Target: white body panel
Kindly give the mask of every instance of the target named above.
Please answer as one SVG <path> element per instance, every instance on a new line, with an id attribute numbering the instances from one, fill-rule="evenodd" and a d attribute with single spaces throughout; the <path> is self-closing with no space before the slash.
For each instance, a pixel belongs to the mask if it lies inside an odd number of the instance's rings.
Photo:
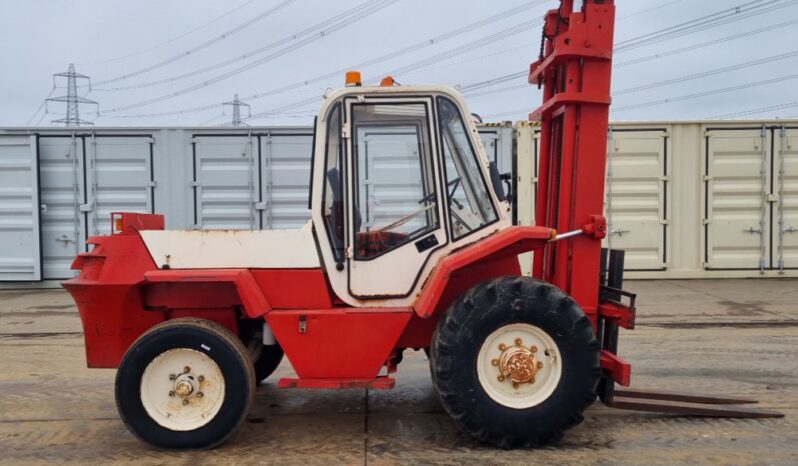
<path id="1" fill-rule="evenodd" d="M 260 231 L 232 230 L 217 231 L 213 230 L 171 231 L 156 230 L 139 232 L 156 265 L 160 268 L 167 264 L 173 269 L 234 268 L 318 268 L 320 264 L 312 231 L 304 229 L 299 230 L 264 230 Z"/>

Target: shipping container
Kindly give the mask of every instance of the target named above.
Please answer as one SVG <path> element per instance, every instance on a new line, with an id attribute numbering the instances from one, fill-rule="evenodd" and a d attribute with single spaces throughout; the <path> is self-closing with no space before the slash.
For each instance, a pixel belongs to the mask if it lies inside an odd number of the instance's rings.
<path id="1" fill-rule="evenodd" d="M 66 279 L 74 275 L 69 266 L 77 253 L 86 250 L 86 237 L 109 232 L 111 211 L 159 212 L 166 215 L 168 229 L 274 229 L 299 228 L 310 219 L 307 201 L 313 128 L 307 127 L 249 127 L 245 128 L 0 128 L 0 281 L 16 283 Z M 604 246 L 626 250 L 629 278 L 798 277 L 798 121 L 761 120 L 757 121 L 703 121 L 613 122 L 608 133 L 605 209 L 610 229 Z M 513 172 L 514 218 L 521 224 L 533 224 L 536 197 L 539 129 L 534 123 L 481 125 L 480 132 L 487 156 L 503 172 Z M 387 209 L 400 193 L 413 191 L 413 180 L 398 180 L 393 174 L 402 174 L 396 160 L 376 160 L 372 176 L 371 201 Z M 402 144 L 402 135 L 394 135 L 383 143 Z M 525 271 L 530 270 L 531 256 L 522 258 Z"/>
<path id="2" fill-rule="evenodd" d="M 299 228 L 309 220 L 308 198 L 313 127 L 247 127 L 237 128 L 40 128 L 0 129 L 0 282 L 30 282 L 67 279 L 75 275 L 70 266 L 77 253 L 87 250 L 86 239 L 91 235 L 108 233 L 111 227 L 110 214 L 115 211 L 156 212 L 165 214 L 168 229 L 282 229 Z M 411 192 L 417 180 L 395 178 L 405 167 L 397 160 L 378 160 L 372 177 L 373 202 L 382 204 L 382 212 L 404 192 Z M 503 172 L 512 170 L 514 128 L 510 125 L 484 125 L 480 130 L 487 155 Z M 393 135 L 386 143 L 402 144 L 401 135 Z"/>
<path id="3" fill-rule="evenodd" d="M 760 120 L 756 121 L 702 121 L 612 122 L 608 132 L 605 207 L 609 233 L 604 242 L 605 247 L 625 250 L 627 274 L 629 278 L 696 278 L 797 276 L 798 266 L 798 121 Z M 520 223 L 534 223 L 534 185 L 537 176 L 538 130 L 534 125 L 518 123 L 516 127 Z M 524 269 L 530 271 L 529 260 L 525 260 Z"/>

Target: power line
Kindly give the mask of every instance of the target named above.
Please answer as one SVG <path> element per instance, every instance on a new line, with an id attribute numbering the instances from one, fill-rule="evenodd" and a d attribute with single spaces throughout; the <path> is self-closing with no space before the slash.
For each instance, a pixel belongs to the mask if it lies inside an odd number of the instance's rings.
<path id="1" fill-rule="evenodd" d="M 787 21 L 755 29 L 741 33 L 739 33 L 712 40 L 662 52 L 621 62 L 614 63 L 614 68 L 618 68 L 650 61 L 706 47 L 723 43 L 740 38 L 747 37 L 761 33 L 770 31 L 784 27 L 794 25 L 798 23 L 798 19 L 794 19 Z"/>
<path id="2" fill-rule="evenodd" d="M 298 42 L 260 59 L 194 85 L 166 94 L 153 98 L 122 106 L 107 110 L 102 114 L 113 113 L 148 105 L 170 99 L 196 90 L 205 87 L 241 73 L 280 56 L 284 55 L 312 42 L 328 36 L 329 34 L 360 20 L 396 2 L 398 0 L 380 0 L 376 3 L 372 0 L 362 5 L 370 4 L 364 11 L 360 11 L 358 15 L 353 15 L 342 20 L 317 34 Z"/>
<path id="3" fill-rule="evenodd" d="M 791 102 L 787 103 L 763 107 L 752 109 L 731 113 L 712 116 L 706 118 L 711 119 L 721 119 L 736 118 L 736 117 L 749 115 L 790 108 L 798 107 L 798 102 Z"/>
<path id="4" fill-rule="evenodd" d="M 47 116 L 48 112 L 45 110 L 44 114 L 43 112 L 42 114 L 35 124 L 34 126 L 39 126 L 44 118 Z"/>
<path id="5" fill-rule="evenodd" d="M 470 91 L 499 84 L 523 77 L 528 76 L 528 69 L 500 76 L 462 87 L 464 92 Z M 720 42 L 718 40 L 674 50 L 676 51 L 665 52 L 649 57 L 644 57 L 641 59 L 636 59 L 616 66 L 623 66 L 653 59 L 694 49 L 704 46 L 712 45 Z M 675 31 L 683 28 L 685 24 L 692 23 L 702 20 L 714 15 L 721 15 L 728 14 L 728 10 L 721 10 L 721 11 L 696 19 L 660 30 L 660 32 Z M 624 44 L 641 44 L 644 39 L 657 32 L 645 34 L 621 43 L 616 44 L 614 51 L 616 53 L 623 51 Z M 760 14 L 797 3 L 798 0 L 791 0 L 787 3 L 778 5 L 766 11 L 759 11 L 749 12 L 751 15 Z M 743 12 L 742 8 L 756 3 L 760 3 L 766 0 L 759 0 L 740 5 L 731 10 Z M 798 21 L 794 20 L 785 22 L 771 27 L 783 27 Z M 748 33 L 738 34 L 740 38 L 744 34 L 749 35 L 765 31 L 764 27 L 760 30 L 750 31 Z M 646 40 L 657 40 L 662 35 L 658 35 Z M 782 0 L 770 0 L 766 5 L 780 1 Z M 692 29 L 691 31 L 681 33 L 684 35 L 697 31 Z M 485 95 L 488 93 L 484 93 L 480 95 Z"/>
<path id="6" fill-rule="evenodd" d="M 780 0 L 757 0 L 722 10 L 685 22 L 638 36 L 634 38 L 616 43 L 614 51 L 618 52 L 632 49 L 686 35 L 738 21 L 779 9 L 798 3 L 798 0 L 789 0 L 784 3 Z"/>
<path id="7" fill-rule="evenodd" d="M 500 55 L 522 49 L 527 49 L 532 50 L 535 46 L 532 44 L 526 44 L 509 48 L 505 48 L 497 52 L 492 52 L 461 60 L 449 63 L 442 64 L 435 66 L 430 66 L 409 72 L 403 74 L 407 75 L 414 74 L 423 71 L 427 71 L 455 66 L 460 64 L 467 63 L 483 59 L 484 58 L 492 58 Z"/>
<path id="8" fill-rule="evenodd" d="M 616 45 L 615 51 L 634 48 L 651 43 L 655 43 L 672 38 L 693 33 L 702 30 L 761 14 L 798 3 L 798 0 L 794 0 L 782 3 L 778 0 L 758 0 L 739 5 L 731 9 L 726 9 L 698 18 L 650 33 L 645 34 Z M 527 75 L 529 71 L 525 70 L 462 87 L 464 92 L 471 91 L 509 81 Z M 280 108 L 254 115 L 253 117 L 269 115 L 285 108 Z M 490 116 L 497 116 L 520 113 L 527 110 L 516 110 Z M 722 92 L 729 92 L 735 89 L 729 89 Z M 627 108 L 621 107 L 621 112 Z M 652 105 L 650 102 L 645 105 Z"/>
<path id="9" fill-rule="evenodd" d="M 120 56 L 91 62 L 79 63 L 76 65 L 85 66 L 108 63 L 121 60 L 142 54 L 153 50 L 174 42 L 214 23 L 253 3 L 256 0 L 249 0 L 245 2 L 221 15 L 209 21 L 191 29 L 181 34 L 149 47 Z"/>
<path id="10" fill-rule="evenodd" d="M 536 19 L 523 22 L 490 35 L 452 49 L 395 69 L 384 74 L 398 75 L 416 70 L 432 64 L 436 64 L 443 60 L 492 44 L 499 40 L 527 31 L 537 25 L 541 24 L 541 20 Z"/>
<path id="11" fill-rule="evenodd" d="M 497 52 L 493 52 L 454 62 L 425 68 L 404 74 L 409 74 L 416 73 L 423 70 L 431 70 L 450 67 L 479 60 L 483 58 L 494 57 L 498 55 L 522 49 L 529 49 L 535 46 L 531 44 L 521 45 L 503 49 Z M 622 17 L 617 20 L 620 22 L 626 20 L 626 19 L 666 7 L 684 0 L 674 0 L 658 6 L 638 11 Z"/>
<path id="12" fill-rule="evenodd" d="M 649 8 L 634 12 L 619 18 L 618 21 L 622 21 L 626 19 L 656 10 L 669 6 L 673 4 L 681 2 L 683 0 L 674 0 L 669 2 L 668 2 Z"/>
<path id="13" fill-rule="evenodd" d="M 387 61 L 443 42 L 473 31 L 477 29 L 526 11 L 531 8 L 547 3 L 547 0 L 537 0 L 527 2 L 518 6 L 450 31 L 390 52 L 377 57 L 330 72 L 244 97 L 240 100 L 247 102 L 269 96 L 293 91 L 311 84 L 339 77 L 346 71 L 350 69 L 360 69 Z M 144 118 L 193 113 L 214 108 L 222 105 L 222 102 L 184 109 L 146 114 L 130 115 L 118 115 L 124 118 Z"/>
<path id="14" fill-rule="evenodd" d="M 531 24 L 538 22 L 538 19 L 524 22 L 490 35 L 455 48 L 412 63 L 396 69 L 374 76 L 396 75 L 418 69 L 431 63 L 436 63 L 449 57 L 453 57 L 471 50 L 485 46 L 497 40 L 528 30 Z M 299 108 L 317 102 L 320 98 L 312 98 L 292 103 L 273 109 L 267 111 L 254 114 L 249 118 L 253 119 L 267 117 L 284 111 Z M 373 81 L 379 78 L 371 77 L 366 81 Z"/>
<path id="15" fill-rule="evenodd" d="M 397 75 L 419 69 L 438 62 L 490 44 L 496 41 L 528 30 L 532 24 L 541 22 L 538 20 L 530 20 L 510 27 L 455 48 L 417 61 L 404 66 L 367 79 L 367 81 L 372 81 L 377 79 L 381 76 L 390 75 Z M 288 104 L 277 108 L 251 115 L 252 120 L 273 115 L 288 110 L 297 108 L 317 102 L 319 98 L 313 98 Z"/>
<path id="16" fill-rule="evenodd" d="M 798 56 L 798 50 L 763 58 L 693 74 L 680 76 L 675 78 L 659 81 L 617 91 L 612 92 L 613 97 L 621 95 L 684 82 L 691 80 L 743 69 L 755 66 Z M 528 88 L 529 84 L 521 84 L 475 93 L 468 92 L 475 88 L 486 87 L 478 84 L 463 87 L 464 93 L 470 97 L 476 97 L 504 92 L 524 88 Z M 517 74 L 507 76 L 517 77 Z M 487 86 L 494 85 L 494 83 L 485 85 Z"/>
<path id="17" fill-rule="evenodd" d="M 54 84 L 50 91 L 47 95 L 42 101 L 42 102 L 35 112 L 31 115 L 31 117 L 27 120 L 26 125 L 29 125 L 38 114 L 41 111 L 46 108 L 46 101 L 50 98 L 57 88 Z M 38 121 L 41 121 L 41 117 L 40 120 Z"/>
<path id="18" fill-rule="evenodd" d="M 226 114 L 222 113 L 223 114 L 217 114 L 214 116 L 210 118 L 199 123 L 199 126 L 204 126 L 209 124 L 213 121 L 226 117 Z"/>
<path id="19" fill-rule="evenodd" d="M 798 73 L 789 75 L 732 86 L 724 88 L 715 89 L 679 96 L 656 100 L 641 103 L 618 107 L 611 107 L 612 112 L 624 111 L 652 106 L 688 100 L 745 89 L 767 85 L 794 79 L 798 79 Z M 528 108 L 524 108 L 495 114 L 485 115 L 485 118 L 489 118 L 530 112 Z M 742 115 L 746 112 L 740 112 Z"/>
<path id="20" fill-rule="evenodd" d="M 798 73 L 789 75 L 757 81 L 729 87 L 716 89 L 695 93 L 679 96 L 655 100 L 613 108 L 612 111 L 617 112 L 670 103 L 688 100 L 745 89 L 767 85 L 790 80 L 798 78 Z"/>
<path id="21" fill-rule="evenodd" d="M 488 87 L 523 77 L 528 76 L 529 72 L 528 70 L 524 70 L 524 71 L 512 73 L 482 81 L 466 85 L 462 87 L 463 92 L 473 91 L 481 88 Z"/>
<path id="22" fill-rule="evenodd" d="M 129 73 L 112 78 L 96 82 L 95 85 L 103 85 L 130 78 L 164 66 L 189 56 L 196 52 L 227 38 L 234 34 L 284 8 L 297 0 L 284 0 L 273 7 L 227 31 L 188 50 L 151 65 Z"/>
<path id="23" fill-rule="evenodd" d="M 370 0 L 353 8 L 300 31 L 243 54 L 197 69 L 180 74 L 145 82 L 123 86 L 114 87 L 102 90 L 109 91 L 117 91 L 143 88 L 172 83 L 184 79 L 196 76 L 225 67 L 232 64 L 251 58 L 302 38 L 315 33 L 315 37 L 319 38 L 325 34 L 324 28 L 343 20 L 361 11 L 367 10 L 371 6 L 384 0 Z"/>
<path id="24" fill-rule="evenodd" d="M 466 91 L 462 93 L 470 98 L 473 98 L 488 95 L 500 93 L 520 89 L 530 89 L 531 87 L 527 82 L 522 84 L 514 85 L 486 91 L 474 93 L 470 93 Z"/>
<path id="25" fill-rule="evenodd" d="M 715 69 L 693 74 L 681 76 L 674 78 L 637 86 L 613 92 L 613 96 L 621 95 L 682 82 L 738 70 L 785 59 L 798 56 L 798 50 L 763 58 Z"/>

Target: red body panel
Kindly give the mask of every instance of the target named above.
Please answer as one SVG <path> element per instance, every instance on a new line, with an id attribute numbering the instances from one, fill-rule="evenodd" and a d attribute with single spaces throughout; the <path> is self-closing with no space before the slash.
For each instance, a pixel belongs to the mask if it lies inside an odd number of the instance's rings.
<path id="1" fill-rule="evenodd" d="M 386 361 L 413 312 L 408 308 L 341 308 L 311 311 L 274 311 L 266 315 L 269 325 L 300 378 L 307 379 L 374 379 Z"/>
<path id="2" fill-rule="evenodd" d="M 220 283 L 230 283 L 234 285 L 243 306 L 246 315 L 253 318 L 261 316 L 271 310 L 270 304 L 257 284 L 249 269 L 208 269 L 174 270 L 157 270 L 146 272 L 144 276 L 147 283 L 182 283 L 199 285 L 204 284 L 214 285 Z M 189 286 L 186 290 L 192 290 Z"/>
<path id="3" fill-rule="evenodd" d="M 73 263 L 73 268 L 81 268 L 81 273 L 79 277 L 67 281 L 62 284 L 72 296 L 80 312 L 84 333 L 88 367 L 117 367 L 128 347 L 145 331 L 165 319 L 164 313 L 144 310 L 140 286 L 145 272 L 156 268 L 138 234 L 122 235 L 90 237 L 88 243 L 95 245 L 91 252 L 80 254 Z"/>
<path id="4" fill-rule="evenodd" d="M 553 237 L 554 232 L 550 228 L 531 226 L 516 226 L 505 229 L 451 254 L 440 261 L 430 276 L 413 308 L 420 317 L 428 317 L 447 305 L 458 295 L 477 283 L 486 279 L 504 275 L 521 275 L 520 266 L 517 258 L 518 254 L 541 248 Z"/>
<path id="5" fill-rule="evenodd" d="M 392 389 L 395 385 L 395 379 L 385 376 L 381 376 L 371 379 L 358 379 L 354 378 L 348 379 L 311 379 L 283 378 L 278 381 L 278 388 L 301 388 L 334 389 L 366 388 L 375 389 Z"/>
<path id="6" fill-rule="evenodd" d="M 629 386 L 631 377 L 631 365 L 626 360 L 615 354 L 603 348 L 600 353 L 600 362 L 601 366 L 612 378 L 616 382 L 624 386 Z"/>
<path id="7" fill-rule="evenodd" d="M 273 309 L 322 309 L 332 307 L 333 294 L 329 287 L 324 271 L 319 268 L 316 269 L 252 269 L 252 274 L 259 287 Z"/>

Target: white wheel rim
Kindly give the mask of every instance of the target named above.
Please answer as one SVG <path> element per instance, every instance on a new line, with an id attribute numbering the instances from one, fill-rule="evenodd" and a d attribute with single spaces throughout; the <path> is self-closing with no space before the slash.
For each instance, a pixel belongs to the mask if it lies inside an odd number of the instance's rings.
<path id="1" fill-rule="evenodd" d="M 187 431 L 199 428 L 210 422 L 218 413 L 223 403 L 225 394 L 225 382 L 220 368 L 212 359 L 202 352 L 187 348 L 178 348 L 164 352 L 151 361 L 145 369 L 141 381 L 140 393 L 142 405 L 150 417 L 161 426 L 174 431 Z"/>
<path id="2" fill-rule="evenodd" d="M 526 409 L 537 405 L 548 399 L 557 387 L 562 375 L 562 358 L 558 347 L 554 341 L 544 330 L 530 324 L 516 323 L 503 326 L 491 333 L 484 341 L 477 357 L 477 366 L 478 376 L 481 386 L 492 399 L 504 406 L 516 409 Z M 511 351 L 534 356 L 532 360 L 535 368 L 532 372 L 532 382 L 514 383 L 507 373 L 502 373 L 502 368 L 507 366 L 500 363 L 503 356 L 512 355 Z"/>

